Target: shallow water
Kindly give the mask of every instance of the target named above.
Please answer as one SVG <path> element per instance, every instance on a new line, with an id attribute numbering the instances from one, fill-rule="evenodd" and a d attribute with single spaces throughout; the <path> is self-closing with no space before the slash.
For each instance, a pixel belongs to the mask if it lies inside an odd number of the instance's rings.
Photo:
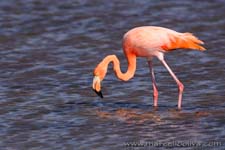
<path id="1" fill-rule="evenodd" d="M 122 1 L 75 0 L 58 1 L 48 0 L 9 0 L 0 2 L 0 56 L 0 148 L 8 150 L 21 149 L 44 150 L 59 149 L 63 150 L 72 149 L 80 150 L 91 149 L 103 150 L 126 149 L 162 149 L 169 148 L 168 143 L 177 142 L 187 143 L 183 147 L 175 144 L 175 149 L 187 149 L 202 148 L 198 146 L 188 146 L 188 142 L 204 144 L 204 149 L 225 149 L 225 142 L 225 84 L 224 80 L 225 72 L 225 19 L 224 15 L 225 9 L 225 0 L 205 1 L 144 1 L 134 0 Z M 168 73 L 156 58 L 154 61 L 156 76 L 159 89 L 159 106 L 157 110 L 152 107 L 152 91 L 148 67 L 145 59 L 138 58 L 137 70 L 134 78 L 124 84 L 115 77 L 111 66 L 103 83 L 103 89 L 104 99 L 98 98 L 91 88 L 92 80 L 92 71 L 100 60 L 108 54 L 116 54 L 121 60 L 122 70 L 126 70 L 126 61 L 121 49 L 121 40 L 124 33 L 135 26 L 152 25 L 167 27 L 182 32 L 192 32 L 205 42 L 205 46 L 208 50 L 204 52 L 192 51 L 175 51 L 166 55 L 167 62 L 185 85 L 182 110 L 177 112 L 177 89 L 176 85 Z M 131 145 L 137 143 L 140 145 Z"/>

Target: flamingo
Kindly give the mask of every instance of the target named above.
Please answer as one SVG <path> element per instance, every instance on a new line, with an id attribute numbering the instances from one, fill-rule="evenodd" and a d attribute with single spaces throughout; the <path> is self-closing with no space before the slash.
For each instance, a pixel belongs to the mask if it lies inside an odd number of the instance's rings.
<path id="1" fill-rule="evenodd" d="M 122 44 L 124 53 L 126 57 L 128 64 L 128 68 L 126 72 L 122 74 L 120 67 L 120 62 L 116 55 L 108 55 L 98 64 L 93 73 L 94 75 L 92 87 L 95 92 L 103 99 L 103 95 L 101 91 L 101 83 L 105 76 L 106 75 L 109 63 L 113 62 L 113 69 L 117 78 L 123 81 L 127 81 L 133 77 L 135 73 L 136 67 L 136 57 L 143 57 L 147 58 L 148 63 L 151 76 L 153 91 L 153 106 L 156 107 L 158 106 L 158 91 L 155 78 L 152 61 L 153 57 L 157 57 L 164 66 L 175 81 L 178 87 L 178 106 L 177 104 L 178 109 L 181 109 L 182 97 L 184 86 L 174 73 L 166 62 L 164 58 L 164 53 L 172 51 L 178 49 L 189 49 L 202 51 L 207 50 L 201 45 L 205 43 L 200 40 L 195 36 L 191 33 L 185 32 L 187 33 L 181 33 L 167 28 L 154 26 L 143 26 L 141 27 L 137 27 L 130 30 L 124 34 Z"/>

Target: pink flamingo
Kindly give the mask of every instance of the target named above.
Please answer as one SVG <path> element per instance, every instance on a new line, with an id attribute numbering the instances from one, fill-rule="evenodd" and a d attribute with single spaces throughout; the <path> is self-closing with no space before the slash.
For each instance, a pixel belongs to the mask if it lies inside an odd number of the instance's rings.
<path id="1" fill-rule="evenodd" d="M 131 79 L 134 75 L 136 68 L 136 57 L 146 57 L 149 65 L 149 69 L 150 69 L 153 88 L 153 94 L 154 106 L 157 107 L 158 103 L 158 92 L 155 79 L 152 61 L 152 59 L 155 55 L 162 63 L 176 82 L 178 86 L 178 109 L 181 109 L 182 95 L 184 89 L 183 85 L 170 68 L 164 59 L 164 52 L 170 52 L 177 49 L 181 48 L 186 49 L 193 49 L 203 51 L 206 49 L 199 44 L 205 44 L 196 37 L 190 33 L 180 33 L 173 30 L 161 27 L 151 26 L 144 26 L 142 27 L 137 27 L 129 31 L 124 35 L 123 40 L 123 50 L 128 62 L 128 68 L 126 72 L 122 74 L 120 67 L 120 62 L 116 56 L 117 55 L 109 55 L 104 58 L 97 66 L 94 70 L 94 75 L 92 88 L 102 99 L 103 97 L 101 90 L 101 82 L 104 78 L 107 72 L 108 64 L 112 62 L 113 64 L 113 68 L 117 77 L 118 78 L 124 81 Z"/>

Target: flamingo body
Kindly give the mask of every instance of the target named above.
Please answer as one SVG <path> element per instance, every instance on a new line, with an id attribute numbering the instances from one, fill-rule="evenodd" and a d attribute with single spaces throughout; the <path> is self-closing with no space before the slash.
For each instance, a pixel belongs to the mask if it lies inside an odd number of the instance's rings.
<path id="1" fill-rule="evenodd" d="M 185 49 L 193 49 L 202 51 L 206 49 L 199 44 L 205 44 L 196 37 L 190 33 L 183 33 L 177 32 L 173 30 L 161 27 L 151 26 L 145 26 L 141 27 L 137 27 L 129 31 L 125 34 L 123 38 L 123 50 L 128 62 L 128 68 L 126 72 L 122 73 L 120 69 L 120 63 L 118 59 L 115 55 L 109 55 L 104 58 L 97 66 L 94 70 L 94 76 L 93 83 L 92 87 L 99 96 L 103 98 L 101 91 L 101 82 L 104 78 L 107 72 L 109 62 L 112 62 L 115 73 L 118 78 L 124 81 L 131 79 L 134 75 L 136 68 L 136 57 L 146 57 L 148 62 L 152 80 L 153 90 L 153 94 L 154 106 L 157 106 L 158 98 L 158 92 L 153 69 L 152 57 L 157 57 L 162 63 L 176 82 L 178 86 L 178 93 L 179 91 L 178 100 L 178 108 L 181 108 L 182 95 L 184 87 L 183 85 L 176 76 L 170 68 L 164 59 L 164 53 L 167 52 L 173 51 L 173 50 L 182 48 Z"/>
<path id="2" fill-rule="evenodd" d="M 161 27 L 149 26 L 144 26 L 142 27 L 138 27 L 133 29 L 129 31 L 124 35 L 123 42 L 123 50 L 127 53 L 133 53 L 137 56 L 140 57 L 148 57 L 157 56 L 159 51 L 160 52 L 168 52 L 174 50 L 178 48 L 188 48 L 201 50 L 205 50 L 204 48 L 197 44 L 203 44 L 203 42 L 199 40 L 190 33 L 180 33 L 173 30 Z"/>

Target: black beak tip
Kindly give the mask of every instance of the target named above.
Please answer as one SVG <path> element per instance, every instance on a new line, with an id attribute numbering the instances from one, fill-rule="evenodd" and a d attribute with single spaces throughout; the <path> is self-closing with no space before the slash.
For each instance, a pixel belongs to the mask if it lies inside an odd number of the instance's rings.
<path id="1" fill-rule="evenodd" d="M 97 91 L 93 89 L 98 96 L 102 98 L 103 98 L 103 95 L 101 91 Z"/>

